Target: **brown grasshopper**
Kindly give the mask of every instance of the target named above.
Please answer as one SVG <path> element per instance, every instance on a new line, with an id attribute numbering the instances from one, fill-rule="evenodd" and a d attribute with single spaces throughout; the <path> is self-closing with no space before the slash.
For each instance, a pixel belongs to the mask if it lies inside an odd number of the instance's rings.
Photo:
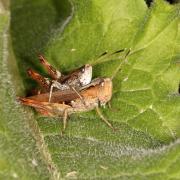
<path id="1" fill-rule="evenodd" d="M 67 90 L 71 89 L 74 91 L 80 96 L 78 92 L 80 88 L 90 83 L 92 78 L 92 66 L 88 64 L 85 65 L 71 72 L 67 75 L 63 75 L 61 72 L 56 69 L 51 65 L 45 59 L 41 54 L 39 57 L 39 59 L 41 63 L 45 68 L 52 79 L 45 78 L 36 72 L 31 69 L 27 69 L 29 70 L 27 71 L 29 76 L 40 84 L 43 89 L 43 92 L 49 92 L 49 103 L 51 100 L 53 89 L 54 87 L 55 89 L 56 90 Z"/>
<path id="2" fill-rule="evenodd" d="M 99 108 L 99 105 L 104 105 L 109 102 L 112 96 L 112 80 L 115 76 L 121 67 L 124 62 L 126 62 L 126 58 L 130 51 L 130 50 L 125 54 L 124 59 L 116 69 L 113 74 L 111 78 L 98 78 L 92 81 L 91 82 L 92 74 L 92 66 L 86 65 L 80 68 L 65 76 L 63 75 L 49 64 L 41 55 L 40 60 L 43 65 L 48 71 L 49 75 L 52 77 L 53 81 L 48 80 L 37 73 L 31 70 L 28 71 L 29 75 L 35 80 L 44 88 L 45 88 L 47 92 L 33 96 L 25 98 L 19 98 L 20 102 L 25 105 L 34 107 L 37 111 L 46 116 L 54 116 L 63 117 L 63 132 L 66 128 L 67 120 L 67 116 L 73 113 L 83 112 L 88 111 L 95 109 L 103 121 L 111 128 L 115 130 L 113 126 L 107 120 L 102 114 Z M 56 91 L 52 93 L 52 86 L 56 88 Z M 112 54 L 115 54 L 123 51 L 118 51 Z M 75 88 L 75 87 L 78 87 L 78 93 Z M 62 88 L 66 86 L 69 88 Z M 49 90 L 51 95 L 49 96 Z M 73 86 L 73 88 L 70 87 Z"/>
<path id="3" fill-rule="evenodd" d="M 37 111 L 46 116 L 51 116 L 62 117 L 63 115 L 63 131 L 65 131 L 67 122 L 67 116 L 73 113 L 83 112 L 88 111 L 95 109 L 101 118 L 108 126 L 114 130 L 113 126 L 106 119 L 102 114 L 99 109 L 99 105 L 105 105 L 111 99 L 112 95 L 112 82 L 110 78 L 98 78 L 94 80 L 89 84 L 81 88 L 80 92 L 79 92 L 81 97 L 83 98 L 86 105 L 83 103 L 76 93 L 71 90 L 61 91 L 59 90 L 53 93 L 51 102 L 48 102 L 48 93 L 40 94 L 41 95 L 32 96 L 25 98 L 19 98 L 20 102 L 25 105 L 34 107 Z"/>

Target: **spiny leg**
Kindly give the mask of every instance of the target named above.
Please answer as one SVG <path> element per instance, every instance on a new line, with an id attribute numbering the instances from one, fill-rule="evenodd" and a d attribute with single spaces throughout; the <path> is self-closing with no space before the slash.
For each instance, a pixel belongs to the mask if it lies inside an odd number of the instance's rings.
<path id="1" fill-rule="evenodd" d="M 100 107 L 96 107 L 96 111 L 97 113 L 104 122 L 114 131 L 117 130 L 110 124 L 112 123 L 108 122 L 108 120 L 104 117 L 99 108 Z"/>
<path id="2" fill-rule="evenodd" d="M 113 112 L 118 112 L 119 110 L 119 108 L 112 108 L 110 100 L 107 104 L 109 109 Z"/>
<path id="3" fill-rule="evenodd" d="M 61 76 L 61 72 L 59 71 L 47 62 L 47 60 L 41 55 L 39 55 L 39 59 L 41 63 L 45 68 L 48 72 L 51 77 L 56 80 L 60 78 Z"/>
<path id="4" fill-rule="evenodd" d="M 67 125 L 68 109 L 66 109 L 64 110 L 63 119 L 63 130 L 61 131 L 61 135 L 63 135 L 66 129 Z"/>
<path id="5" fill-rule="evenodd" d="M 36 72 L 31 69 L 28 69 L 27 72 L 29 76 L 33 79 L 43 88 L 47 90 L 49 90 L 50 86 L 50 81 L 46 78 L 45 78 Z"/>
<path id="6" fill-rule="evenodd" d="M 53 89 L 54 88 L 53 84 L 50 86 L 49 99 L 48 101 L 50 102 L 51 100 Z"/>
<path id="7" fill-rule="evenodd" d="M 63 84 L 62 84 L 55 80 L 52 80 L 51 83 L 50 90 L 49 99 L 49 103 L 51 100 L 53 89 L 54 87 L 60 90 L 66 90 L 71 88 L 67 85 Z"/>
<path id="8" fill-rule="evenodd" d="M 113 109 L 112 108 L 110 101 L 109 100 L 108 105 L 109 109 Z"/>
<path id="9" fill-rule="evenodd" d="M 50 95 L 49 99 L 49 103 L 52 95 L 53 88 L 56 87 L 56 83 L 55 82 L 59 83 L 56 81 L 54 82 L 52 79 L 51 81 L 47 78 L 45 78 L 36 72 L 31 69 L 27 69 L 29 70 L 27 71 L 28 75 L 38 83 L 42 87 L 47 91 L 51 90 L 50 91 Z"/>
<path id="10" fill-rule="evenodd" d="M 51 85 L 50 88 L 49 101 L 50 103 L 52 95 L 53 89 L 54 87 L 58 89 L 63 91 L 64 90 L 72 89 L 79 97 L 83 104 L 86 106 L 86 104 L 83 98 L 76 89 L 72 86 L 64 84 L 62 84 L 57 81 L 53 80 Z"/>

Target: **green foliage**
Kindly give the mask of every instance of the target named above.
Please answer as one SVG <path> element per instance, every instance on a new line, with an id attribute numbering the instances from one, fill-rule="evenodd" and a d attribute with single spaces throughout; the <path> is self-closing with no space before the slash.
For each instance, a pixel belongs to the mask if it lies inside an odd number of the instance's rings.
<path id="1" fill-rule="evenodd" d="M 36 145 L 37 143 L 32 135 L 32 129 L 30 126 L 34 128 L 35 132 L 35 125 L 31 124 L 30 120 L 30 114 L 25 113 L 16 102 L 16 97 L 14 89 L 12 82 L 13 82 L 12 76 L 9 75 L 8 66 L 12 61 L 8 54 L 8 39 L 9 17 L 9 13 L 0 6 L 0 68 L 0 82 L 1 86 L 0 91 L 1 96 L 0 97 L 0 152 L 0 179 L 30 179 L 41 178 L 41 172 L 43 172 L 43 178 L 48 180 L 50 175 L 47 172 L 47 163 L 44 162 L 40 152 Z"/>
<path id="2" fill-rule="evenodd" d="M 101 0 L 86 1 L 82 0 L 63 1 L 53 0 L 40 0 L 36 1 L 24 0 L 11 1 L 11 21 L 10 32 L 15 58 L 13 58 L 12 52 L 7 50 L 7 32 L 9 17 L 7 12 L 0 13 L 0 73 L 1 93 L 0 102 L 0 110 L 1 148 L 0 169 L 2 177 L 12 178 L 16 175 L 21 178 L 27 179 L 31 176 L 35 179 L 45 179 L 50 176 L 55 179 L 59 178 L 60 173 L 62 177 L 95 178 L 140 179 L 179 179 L 180 175 L 179 169 L 180 165 L 180 98 L 178 91 L 180 76 L 179 60 L 180 56 L 180 34 L 179 30 L 180 10 L 180 4 L 172 5 L 162 0 L 155 0 L 149 9 L 144 0 L 113 0 L 109 1 Z M 68 71 L 90 62 L 93 66 L 93 76 L 112 76 L 115 70 L 123 60 L 124 52 L 120 53 L 119 57 L 111 56 L 106 59 L 98 59 L 97 57 L 106 51 L 111 53 L 124 48 L 132 49 L 127 59 L 113 80 L 113 96 L 111 102 L 112 108 L 101 109 L 104 114 L 118 130 L 115 134 L 102 122 L 95 112 L 81 113 L 70 117 L 66 133 L 63 138 L 59 134 L 62 123 L 57 118 L 43 118 L 33 114 L 29 108 L 24 108 L 17 104 L 15 96 L 24 94 L 30 89 L 36 86 L 26 75 L 26 69 L 30 67 L 44 74 L 35 55 L 40 52 L 46 55 L 49 61 L 63 72 Z M 9 64 L 14 66 L 9 68 Z M 10 57 L 8 60 L 7 53 Z"/>

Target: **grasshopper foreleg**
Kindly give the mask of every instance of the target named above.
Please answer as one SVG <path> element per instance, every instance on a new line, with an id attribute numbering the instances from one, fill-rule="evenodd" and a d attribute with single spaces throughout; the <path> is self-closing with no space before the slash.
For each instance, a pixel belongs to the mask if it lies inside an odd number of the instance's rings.
<path id="1" fill-rule="evenodd" d="M 63 130 L 61 131 L 61 135 L 63 135 L 66 129 L 67 125 L 68 109 L 67 107 L 64 111 L 63 116 Z"/>
<path id="2" fill-rule="evenodd" d="M 96 107 L 96 111 L 99 116 L 114 132 L 115 130 L 115 129 L 109 121 L 104 117 L 99 108 L 100 107 Z"/>

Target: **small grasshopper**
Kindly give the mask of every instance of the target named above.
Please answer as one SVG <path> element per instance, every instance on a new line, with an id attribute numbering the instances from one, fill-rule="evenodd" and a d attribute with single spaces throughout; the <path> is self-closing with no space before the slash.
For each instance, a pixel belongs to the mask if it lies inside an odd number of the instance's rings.
<path id="1" fill-rule="evenodd" d="M 90 83 L 92 78 L 92 66 L 88 64 L 85 65 L 71 72 L 67 75 L 63 75 L 61 72 L 56 69 L 51 65 L 45 59 L 41 54 L 39 57 L 39 59 L 41 63 L 45 68 L 52 79 L 45 78 L 36 72 L 31 69 L 27 69 L 29 70 L 27 71 L 29 76 L 40 84 L 43 89 L 43 92 L 50 92 L 49 95 L 49 103 L 51 100 L 53 89 L 54 88 L 57 90 L 67 90 L 71 89 L 77 93 L 80 96 L 78 92 L 80 88 Z"/>
<path id="2" fill-rule="evenodd" d="M 34 107 L 37 111 L 46 116 L 51 116 L 62 117 L 63 115 L 63 131 L 65 131 L 67 122 L 67 116 L 73 113 L 83 112 L 88 111 L 95 109 L 101 118 L 108 126 L 114 130 L 115 130 L 111 124 L 106 119 L 102 114 L 99 109 L 99 105 L 105 105 L 111 99 L 112 95 L 112 82 L 110 78 L 98 78 L 94 80 L 91 83 L 86 86 L 82 87 L 80 91 L 80 96 L 84 99 L 85 105 L 77 95 L 77 94 L 70 90 L 66 91 L 61 91 L 59 90 L 53 93 L 51 102 L 48 102 L 48 93 L 40 94 L 41 95 L 32 96 L 25 98 L 19 98 L 20 102 L 25 105 Z"/>
<path id="3" fill-rule="evenodd" d="M 115 129 L 107 120 L 102 114 L 99 108 L 99 105 L 104 106 L 108 102 L 109 102 L 112 96 L 112 80 L 120 69 L 122 65 L 126 60 L 127 57 L 131 50 L 128 50 L 124 57 L 124 61 L 121 62 L 114 72 L 111 78 L 97 78 L 91 81 L 92 75 L 92 66 L 87 64 L 84 66 L 74 71 L 67 75 L 63 75 L 49 64 L 41 55 L 40 60 L 42 65 L 46 68 L 53 81 L 43 77 L 37 73 L 30 69 L 27 73 L 35 80 L 45 89 L 46 89 L 45 93 L 40 94 L 33 96 L 27 97 L 25 98 L 19 97 L 20 102 L 25 105 L 34 107 L 37 111 L 46 116 L 50 116 L 63 117 L 63 131 L 65 131 L 67 122 L 67 118 L 69 114 L 88 111 L 95 109 L 100 117 L 110 128 Z M 124 50 L 120 50 L 116 52 L 109 55 L 108 56 L 116 54 Z M 53 86 L 57 90 L 52 93 Z M 101 62 L 106 62 L 106 57 L 105 60 L 101 59 Z M 50 95 L 48 94 L 50 90 Z"/>

